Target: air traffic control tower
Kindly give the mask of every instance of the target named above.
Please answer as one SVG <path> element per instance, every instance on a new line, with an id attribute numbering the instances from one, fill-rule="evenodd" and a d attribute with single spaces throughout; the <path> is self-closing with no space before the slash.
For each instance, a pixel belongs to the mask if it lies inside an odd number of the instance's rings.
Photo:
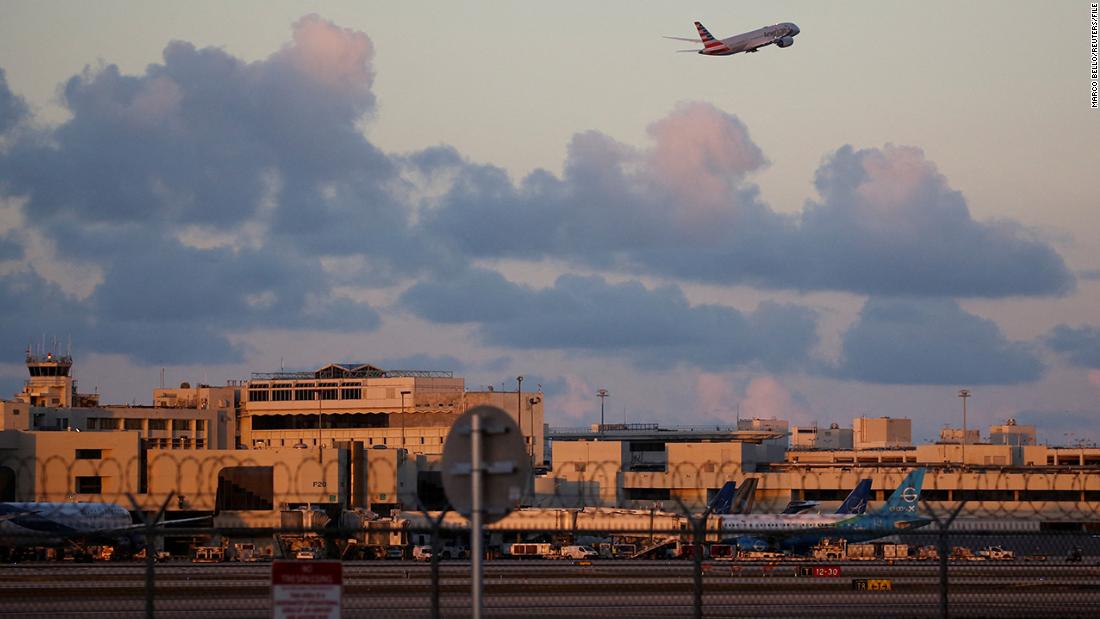
<path id="1" fill-rule="evenodd" d="M 26 352 L 25 362 L 30 377 L 24 384 L 23 390 L 15 396 L 16 400 L 37 407 L 69 408 L 75 406 L 94 406 L 98 404 L 98 394 L 77 394 L 75 381 L 71 375 L 73 361 L 71 356 L 50 352 L 35 355 L 29 348 Z"/>

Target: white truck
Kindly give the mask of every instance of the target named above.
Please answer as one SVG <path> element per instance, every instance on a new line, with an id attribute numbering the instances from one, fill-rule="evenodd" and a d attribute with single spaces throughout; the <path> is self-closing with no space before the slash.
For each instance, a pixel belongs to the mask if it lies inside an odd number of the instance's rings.
<path id="1" fill-rule="evenodd" d="M 446 560 L 464 558 L 468 558 L 468 551 L 453 545 L 444 545 L 439 548 L 439 556 L 440 560 Z M 412 559 L 419 561 L 430 561 L 432 557 L 432 545 L 419 545 L 412 548 Z"/>
<path id="2" fill-rule="evenodd" d="M 588 546 L 578 545 L 563 546 L 560 551 L 560 557 L 568 559 L 584 560 L 596 558 L 599 556 L 595 549 Z"/>

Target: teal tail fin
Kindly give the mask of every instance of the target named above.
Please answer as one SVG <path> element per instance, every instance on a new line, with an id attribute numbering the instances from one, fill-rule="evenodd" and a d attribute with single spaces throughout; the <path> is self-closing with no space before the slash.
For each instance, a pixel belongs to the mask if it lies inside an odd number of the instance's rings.
<path id="1" fill-rule="evenodd" d="M 890 517 L 907 516 L 915 516 L 918 512 L 919 501 L 925 472 L 925 468 L 918 468 L 909 473 L 889 498 L 887 502 L 879 511 L 879 515 Z"/>

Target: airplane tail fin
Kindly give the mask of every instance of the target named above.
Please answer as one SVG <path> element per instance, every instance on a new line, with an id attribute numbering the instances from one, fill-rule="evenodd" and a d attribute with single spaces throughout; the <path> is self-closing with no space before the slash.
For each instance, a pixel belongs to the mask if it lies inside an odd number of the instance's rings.
<path id="1" fill-rule="evenodd" d="M 755 492 L 758 482 L 758 478 L 752 477 L 744 480 L 732 498 L 730 508 L 728 513 L 733 514 L 744 514 L 751 513 L 755 498 Z"/>
<path id="2" fill-rule="evenodd" d="M 848 496 L 836 512 L 838 514 L 862 514 L 866 512 L 867 505 L 870 495 L 872 479 L 862 479 Z"/>
<path id="3" fill-rule="evenodd" d="M 694 24 L 696 27 L 699 34 L 701 40 L 704 44 L 710 41 L 717 41 L 715 39 L 701 22 L 696 21 Z"/>
<path id="4" fill-rule="evenodd" d="M 926 469 L 918 468 L 909 473 L 890 497 L 887 502 L 879 511 L 879 515 L 890 517 L 913 515 L 917 514 L 922 485 Z"/>
<path id="5" fill-rule="evenodd" d="M 720 514 L 728 514 L 733 501 L 736 485 L 734 481 L 727 481 L 719 491 L 713 498 L 708 506 L 711 514 L 719 515 Z"/>
<path id="6" fill-rule="evenodd" d="M 720 52 L 729 52 L 729 47 L 719 40 L 713 37 L 709 31 L 700 22 L 696 21 L 695 25 L 699 34 L 700 39 L 705 48 L 700 53 L 707 54 L 714 54 Z"/>

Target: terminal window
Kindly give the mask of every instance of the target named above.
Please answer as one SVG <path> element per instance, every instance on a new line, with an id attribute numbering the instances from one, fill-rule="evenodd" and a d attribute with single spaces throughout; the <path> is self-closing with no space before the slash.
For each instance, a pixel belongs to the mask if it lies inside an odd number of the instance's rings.
<path id="1" fill-rule="evenodd" d="M 98 449 L 77 449 L 75 452 L 75 459 L 80 460 L 97 460 L 102 459 L 102 450 Z"/>
<path id="2" fill-rule="evenodd" d="M 75 492 L 78 494 L 102 494 L 102 478 L 99 476 L 76 476 Z"/>
<path id="3" fill-rule="evenodd" d="M 149 430 L 166 430 L 167 426 L 167 419 L 149 419 L 148 426 Z"/>
<path id="4" fill-rule="evenodd" d="M 142 419 L 128 418 L 124 420 L 124 426 L 125 430 L 142 430 Z"/>

